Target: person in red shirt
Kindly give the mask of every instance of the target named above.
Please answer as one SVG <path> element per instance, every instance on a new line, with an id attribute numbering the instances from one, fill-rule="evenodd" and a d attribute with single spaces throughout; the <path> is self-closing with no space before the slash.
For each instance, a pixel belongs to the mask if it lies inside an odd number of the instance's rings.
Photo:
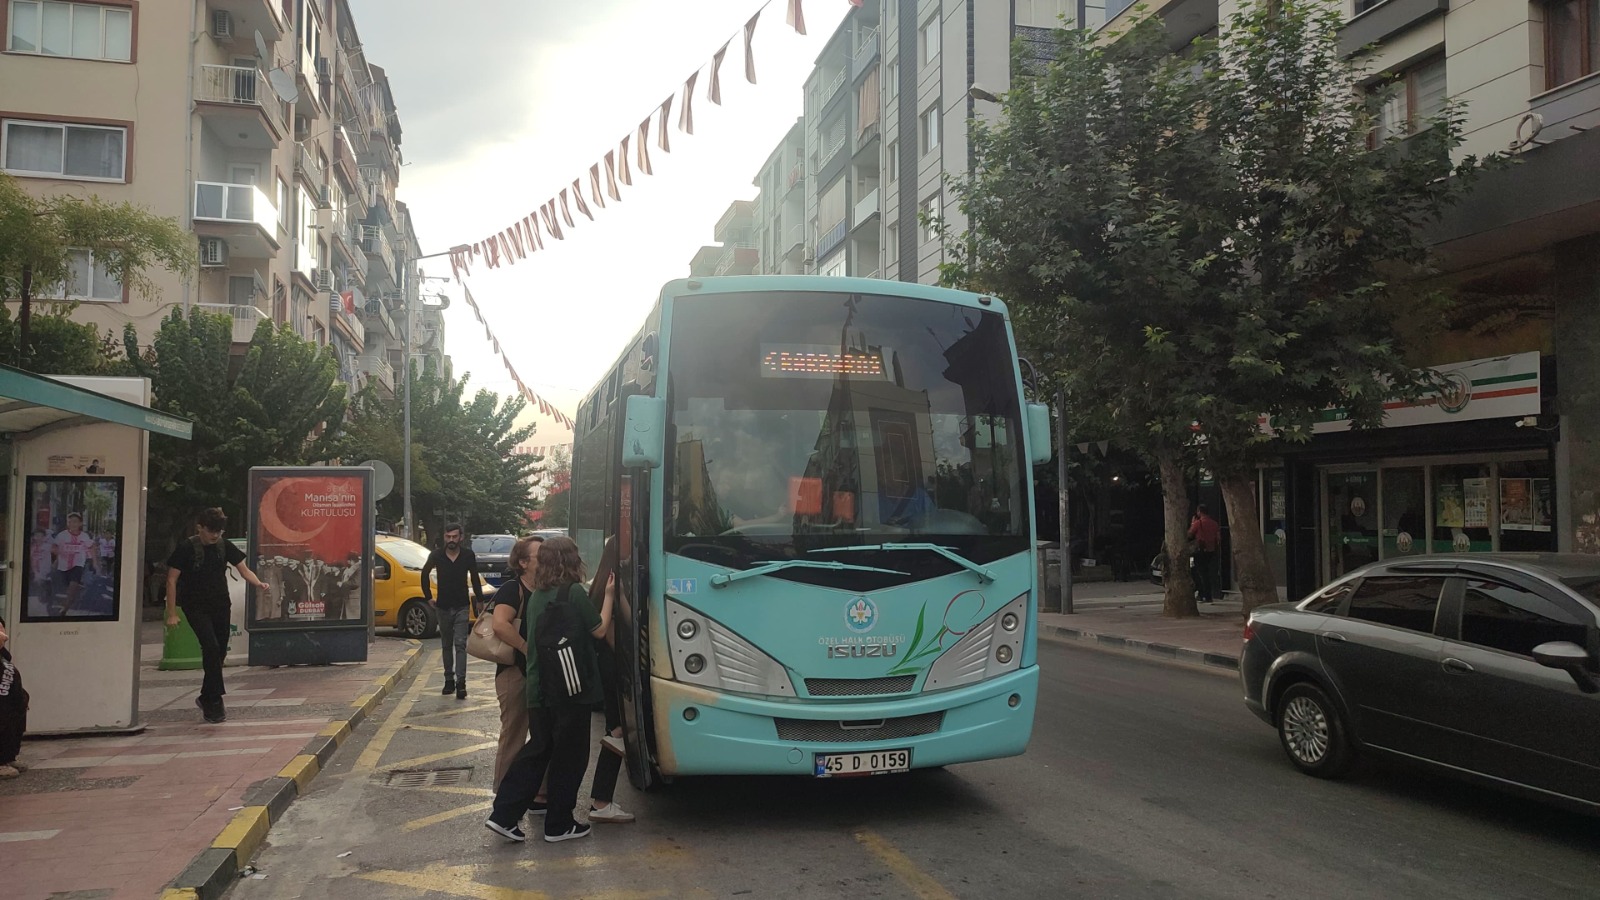
<path id="1" fill-rule="evenodd" d="M 1192 565 L 1199 602 L 1210 603 L 1215 599 L 1213 581 L 1216 563 L 1216 557 L 1220 544 L 1220 525 L 1209 514 L 1206 506 L 1202 504 L 1197 507 L 1187 534 L 1195 542 Z"/>

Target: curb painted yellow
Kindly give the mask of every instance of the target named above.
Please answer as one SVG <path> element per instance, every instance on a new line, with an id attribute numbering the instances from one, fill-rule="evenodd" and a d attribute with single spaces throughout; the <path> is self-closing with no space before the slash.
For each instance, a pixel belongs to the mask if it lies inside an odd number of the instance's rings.
<path id="1" fill-rule="evenodd" d="M 200 896 L 197 889 L 189 888 L 166 888 L 160 896 L 160 900 L 199 900 Z"/>
<path id="2" fill-rule="evenodd" d="M 279 777 L 289 778 L 295 781 L 297 786 L 297 793 L 303 795 L 309 788 L 311 782 L 320 771 L 320 765 L 316 756 L 303 754 L 296 757 L 278 773 Z"/>
<path id="3" fill-rule="evenodd" d="M 319 736 L 332 737 L 337 747 L 342 744 L 349 736 L 351 732 L 348 721 L 331 722 L 319 732 Z"/>
<path id="4" fill-rule="evenodd" d="M 213 848 L 233 850 L 237 866 L 242 868 L 254 854 L 266 837 L 270 826 L 270 816 L 266 806 L 255 806 L 246 808 L 236 813 L 233 819 L 213 843 Z"/>

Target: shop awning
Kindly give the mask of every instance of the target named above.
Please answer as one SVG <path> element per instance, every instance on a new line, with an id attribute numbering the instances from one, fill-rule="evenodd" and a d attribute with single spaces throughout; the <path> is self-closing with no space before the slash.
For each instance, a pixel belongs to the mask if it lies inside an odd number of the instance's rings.
<path id="1" fill-rule="evenodd" d="M 123 425 L 185 440 L 192 439 L 193 423 L 186 419 L 161 413 L 147 407 L 106 396 L 84 388 L 0 364 L 0 434 L 25 433 L 52 426 L 106 422 Z"/>

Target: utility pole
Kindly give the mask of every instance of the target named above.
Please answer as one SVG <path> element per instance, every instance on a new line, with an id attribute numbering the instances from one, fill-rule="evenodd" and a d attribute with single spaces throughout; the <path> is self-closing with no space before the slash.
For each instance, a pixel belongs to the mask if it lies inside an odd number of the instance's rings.
<path id="1" fill-rule="evenodd" d="M 1073 583 L 1071 557 L 1071 537 L 1069 492 L 1068 435 L 1066 420 L 1067 406 L 1064 391 L 1056 394 L 1058 450 L 1058 510 L 1060 522 L 1060 556 L 1059 561 L 1061 593 L 1060 601 L 1062 614 L 1074 614 Z"/>
<path id="2" fill-rule="evenodd" d="M 403 373 L 404 382 L 403 401 L 403 496 L 404 537 L 409 540 L 415 540 L 415 527 L 412 503 L 411 396 L 411 351 L 414 316 L 410 288 L 412 265 L 419 261 L 466 251 L 467 247 L 459 245 L 448 251 L 407 258 L 400 274 L 402 296 L 405 307 L 405 323 L 403 341 Z M 420 295 L 420 278 L 417 287 Z"/>

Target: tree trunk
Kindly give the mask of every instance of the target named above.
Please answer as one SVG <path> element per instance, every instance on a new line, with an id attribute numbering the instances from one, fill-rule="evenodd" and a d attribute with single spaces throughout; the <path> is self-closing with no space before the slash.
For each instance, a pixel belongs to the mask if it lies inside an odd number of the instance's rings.
<path id="1" fill-rule="evenodd" d="M 33 272 L 31 265 L 24 265 L 22 273 L 19 317 L 18 322 L 19 326 L 18 367 L 24 370 L 31 371 L 30 357 L 31 295 Z"/>
<path id="2" fill-rule="evenodd" d="M 1177 618 L 1198 616 L 1189 562 L 1188 539 L 1189 512 L 1187 481 L 1178 451 L 1173 450 L 1160 453 L 1157 458 L 1163 494 L 1165 564 L 1163 572 L 1164 592 L 1163 616 Z"/>
<path id="3" fill-rule="evenodd" d="M 1227 509 L 1235 575 L 1241 591 L 1244 612 L 1248 613 L 1258 606 L 1279 601 L 1275 580 L 1266 556 L 1253 480 L 1247 475 L 1218 473 L 1217 478 Z"/>

